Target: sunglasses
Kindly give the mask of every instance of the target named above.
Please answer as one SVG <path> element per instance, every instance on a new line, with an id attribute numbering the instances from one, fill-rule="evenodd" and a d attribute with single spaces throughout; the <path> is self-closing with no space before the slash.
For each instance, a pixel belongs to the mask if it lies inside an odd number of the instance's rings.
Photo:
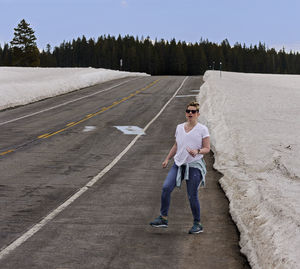
<path id="1" fill-rule="evenodd" d="M 196 114 L 195 113 L 200 111 L 198 110 L 192 110 L 186 109 L 186 113 L 190 114 L 188 113 L 192 112 L 192 114 Z"/>

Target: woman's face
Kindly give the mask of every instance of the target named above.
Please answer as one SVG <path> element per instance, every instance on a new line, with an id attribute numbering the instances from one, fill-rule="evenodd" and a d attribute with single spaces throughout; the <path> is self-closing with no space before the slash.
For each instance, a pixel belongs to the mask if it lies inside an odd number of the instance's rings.
<path id="1" fill-rule="evenodd" d="M 192 121 L 197 120 L 198 116 L 199 118 L 200 113 L 198 112 L 196 107 L 194 106 L 189 106 L 186 110 L 186 118 L 188 121 Z"/>

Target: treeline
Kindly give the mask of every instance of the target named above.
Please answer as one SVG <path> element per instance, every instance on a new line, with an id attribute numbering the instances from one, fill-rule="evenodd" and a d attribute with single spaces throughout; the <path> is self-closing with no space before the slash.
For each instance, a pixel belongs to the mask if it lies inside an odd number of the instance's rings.
<path id="1" fill-rule="evenodd" d="M 220 69 L 228 71 L 240 72 L 263 73 L 300 74 L 300 54 L 293 52 L 288 53 L 283 49 L 278 52 L 273 48 L 269 49 L 265 44 L 260 43 L 256 45 L 248 47 L 237 43 L 232 47 L 226 39 L 220 44 L 210 42 L 202 39 L 198 42 L 192 44 L 172 39 L 171 41 L 161 40 L 157 40 L 153 41 L 148 38 L 140 38 L 127 35 L 123 37 L 119 36 L 116 38 L 109 35 L 107 36 L 100 36 L 97 40 L 93 39 L 87 40 L 85 36 L 69 42 L 64 42 L 59 46 L 52 49 L 48 44 L 46 49 L 39 53 L 39 66 L 44 67 L 87 67 L 104 68 L 136 72 L 145 72 L 154 75 L 197 75 L 202 74 L 209 69 Z M 8 44 L 4 44 L 3 49 L 0 45 L 0 65 L 5 66 L 9 66 L 13 65 L 13 52 L 11 48 Z"/>

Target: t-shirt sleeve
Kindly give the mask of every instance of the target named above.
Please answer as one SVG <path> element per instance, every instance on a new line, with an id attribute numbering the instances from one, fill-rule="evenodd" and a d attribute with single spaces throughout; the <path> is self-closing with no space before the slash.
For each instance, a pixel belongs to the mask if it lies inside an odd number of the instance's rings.
<path id="1" fill-rule="evenodd" d="M 209 137 L 210 136 L 209 133 L 208 128 L 205 126 L 203 126 L 202 137 L 203 138 Z"/>
<path id="2" fill-rule="evenodd" d="M 177 125 L 175 133 L 175 139 L 177 137 L 178 131 L 178 125 Z"/>

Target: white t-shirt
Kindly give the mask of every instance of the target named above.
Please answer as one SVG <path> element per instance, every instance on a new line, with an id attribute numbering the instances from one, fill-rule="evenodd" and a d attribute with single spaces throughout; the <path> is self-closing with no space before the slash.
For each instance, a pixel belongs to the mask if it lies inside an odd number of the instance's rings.
<path id="1" fill-rule="evenodd" d="M 202 154 L 198 154 L 194 157 L 193 157 L 188 153 L 187 148 L 194 149 L 201 149 L 202 147 L 202 139 L 208 137 L 209 137 L 209 133 L 208 128 L 204 125 L 197 123 L 193 128 L 193 129 L 188 132 L 185 131 L 184 126 L 187 123 L 183 123 L 178 125 L 177 126 L 175 135 L 177 144 L 177 151 L 174 157 L 175 163 L 178 167 L 185 163 L 190 163 L 197 160 L 201 159 L 203 156 Z"/>

